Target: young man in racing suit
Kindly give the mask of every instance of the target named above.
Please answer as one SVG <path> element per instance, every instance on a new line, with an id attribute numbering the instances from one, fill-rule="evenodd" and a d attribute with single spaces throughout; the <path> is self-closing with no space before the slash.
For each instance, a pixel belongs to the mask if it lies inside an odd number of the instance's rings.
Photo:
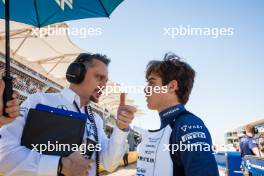
<path id="1" fill-rule="evenodd" d="M 195 72 L 190 65 L 184 62 L 177 56 L 173 54 L 166 54 L 163 61 L 152 61 L 147 65 L 146 77 L 148 84 L 145 90 L 148 108 L 159 112 L 161 123 L 160 129 L 152 131 L 142 131 L 142 141 L 138 150 L 137 176 L 158 176 L 162 175 L 171 176 L 219 176 L 217 165 L 212 150 L 212 142 L 210 134 L 204 123 L 200 118 L 186 110 L 184 106 L 187 102 L 193 86 L 195 74 Z"/>

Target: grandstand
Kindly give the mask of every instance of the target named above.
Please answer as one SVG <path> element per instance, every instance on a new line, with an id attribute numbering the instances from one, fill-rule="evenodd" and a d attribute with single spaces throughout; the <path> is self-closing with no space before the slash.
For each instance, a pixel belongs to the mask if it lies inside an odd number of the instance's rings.
<path id="1" fill-rule="evenodd" d="M 13 78 L 13 82 L 14 90 L 18 92 L 20 95 L 19 99 L 23 101 L 31 94 L 33 94 L 37 92 L 58 92 L 61 88 L 62 90 L 62 86 L 40 74 L 20 63 L 12 59 L 11 60 L 11 74 Z M 0 76 L 2 77 L 4 73 L 4 69 L 5 65 L 4 60 L 4 55 L 0 53 Z"/>

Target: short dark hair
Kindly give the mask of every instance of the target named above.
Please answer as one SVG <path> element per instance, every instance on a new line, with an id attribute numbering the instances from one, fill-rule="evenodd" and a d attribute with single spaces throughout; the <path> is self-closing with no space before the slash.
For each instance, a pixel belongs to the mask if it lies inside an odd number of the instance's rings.
<path id="1" fill-rule="evenodd" d="M 109 65 L 110 61 L 110 59 L 105 55 L 100 54 L 98 53 L 94 54 L 86 53 L 83 53 L 79 54 L 77 58 L 76 58 L 74 62 L 82 63 L 86 65 L 86 67 L 91 67 L 92 65 L 93 60 L 98 60 L 102 62 L 107 66 Z"/>
<path id="2" fill-rule="evenodd" d="M 170 81 L 175 80 L 178 82 L 178 90 L 174 91 L 179 99 L 180 103 L 185 104 L 188 102 L 191 91 L 193 87 L 195 75 L 195 72 L 191 66 L 187 63 L 182 61 L 182 58 L 181 58 L 173 53 L 166 53 L 164 57 L 163 61 L 154 60 L 149 62 L 147 66 L 146 74 L 146 78 L 147 80 L 151 73 L 157 74 L 157 75 L 161 77 L 163 86 L 167 85 Z"/>

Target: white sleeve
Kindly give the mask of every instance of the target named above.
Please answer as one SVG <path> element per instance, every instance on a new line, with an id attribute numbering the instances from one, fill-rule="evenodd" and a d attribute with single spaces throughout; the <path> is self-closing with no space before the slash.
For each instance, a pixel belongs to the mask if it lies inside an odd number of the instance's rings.
<path id="1" fill-rule="evenodd" d="M 119 162 L 122 158 L 125 153 L 126 149 L 126 141 L 128 134 L 128 132 L 125 132 L 121 130 L 117 127 L 115 127 L 111 136 L 110 139 L 107 137 L 103 129 L 103 124 L 102 119 L 99 127 L 100 134 L 99 141 L 101 145 L 100 160 L 102 163 L 105 169 L 110 172 L 112 171 L 118 166 Z"/>
<path id="2" fill-rule="evenodd" d="M 23 130 L 28 112 L 29 108 L 34 108 L 39 101 L 39 94 L 34 94 L 25 101 L 21 106 L 21 116 L 11 123 L 0 128 L 0 173 L 7 175 L 32 176 L 30 175 L 48 176 L 52 176 L 57 175 L 57 169 L 59 157 L 55 156 L 42 155 L 35 151 L 33 151 L 25 147 L 20 145 Z"/>

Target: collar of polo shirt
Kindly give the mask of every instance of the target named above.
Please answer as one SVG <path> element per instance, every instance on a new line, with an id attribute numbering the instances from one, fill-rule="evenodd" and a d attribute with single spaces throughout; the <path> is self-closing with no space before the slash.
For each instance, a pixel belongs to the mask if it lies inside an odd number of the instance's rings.
<path id="1" fill-rule="evenodd" d="M 69 88 L 64 88 L 61 92 L 62 96 L 66 98 L 64 99 L 66 99 L 71 103 L 73 103 L 75 101 L 77 103 L 78 107 L 79 107 L 83 108 L 80 106 L 80 99 L 79 95 L 77 95 L 74 91 Z"/>

